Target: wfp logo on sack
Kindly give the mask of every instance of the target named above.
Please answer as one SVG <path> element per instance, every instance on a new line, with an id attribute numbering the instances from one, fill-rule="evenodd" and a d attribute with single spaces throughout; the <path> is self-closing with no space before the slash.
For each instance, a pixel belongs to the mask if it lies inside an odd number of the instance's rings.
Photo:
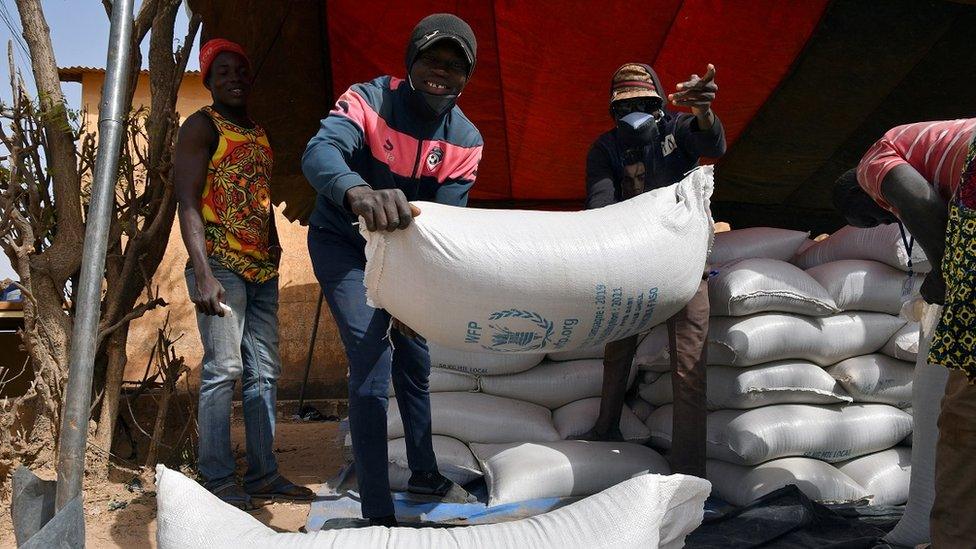
<path id="1" fill-rule="evenodd" d="M 480 341 L 480 333 L 476 338 L 474 332 L 480 332 L 480 327 L 475 323 L 469 323 L 467 342 L 471 343 L 480 342 L 482 349 L 499 352 L 523 352 L 541 349 L 550 343 L 555 332 L 553 322 L 534 312 L 518 309 L 509 309 L 491 313 L 488 318 L 489 322 L 487 333 L 489 341 Z"/>

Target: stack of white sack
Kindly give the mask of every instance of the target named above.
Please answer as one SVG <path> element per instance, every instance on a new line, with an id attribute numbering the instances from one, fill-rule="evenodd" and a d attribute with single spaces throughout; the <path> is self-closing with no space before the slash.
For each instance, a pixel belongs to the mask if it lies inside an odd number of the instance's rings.
<path id="1" fill-rule="evenodd" d="M 757 228 L 718 234 L 710 263 L 718 273 L 709 282 L 711 313 L 708 347 L 707 400 L 709 411 L 707 442 L 707 476 L 713 483 L 714 494 L 734 504 L 744 505 L 787 484 L 796 484 L 812 499 L 834 502 L 866 500 L 876 504 L 903 504 L 907 500 L 911 449 L 897 446 L 908 438 L 912 430 L 911 399 L 915 355 L 918 351 L 918 327 L 898 316 L 909 265 L 897 226 L 880 228 L 869 230 L 844 228 L 822 242 L 809 241 L 806 233 L 768 228 Z M 655 362 L 640 361 L 640 400 L 631 404 L 637 410 L 653 409 L 647 420 L 653 448 L 670 450 L 672 425 L 672 384 L 666 353 Z M 922 257 L 914 257 L 915 270 L 927 265 Z"/>
<path id="2" fill-rule="evenodd" d="M 422 213 L 408 229 L 391 233 L 367 233 L 367 300 L 407 324 L 427 340 L 431 355 L 431 414 L 438 468 L 460 484 L 485 475 L 492 505 L 532 497 L 586 496 L 645 472 L 670 474 L 666 460 L 644 444 L 651 436 L 646 424 L 625 406 L 619 426 L 626 442 L 594 443 L 571 441 L 593 429 L 599 412 L 603 373 L 602 350 L 607 342 L 647 332 L 677 312 L 696 292 L 713 236 L 709 204 L 712 187 L 712 167 L 702 167 L 678 183 L 605 208 L 581 212 L 536 212 L 462 209 L 419 202 Z M 403 489 L 409 474 L 399 410 L 394 396 L 389 404 L 390 474 L 392 489 Z"/>

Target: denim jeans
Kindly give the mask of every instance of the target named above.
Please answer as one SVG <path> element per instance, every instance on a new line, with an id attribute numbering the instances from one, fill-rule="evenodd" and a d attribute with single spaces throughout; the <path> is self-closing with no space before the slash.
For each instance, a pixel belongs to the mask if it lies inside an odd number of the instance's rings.
<path id="1" fill-rule="evenodd" d="M 278 466 L 273 450 L 277 380 L 280 374 L 280 359 L 278 345 L 278 278 L 261 283 L 251 283 L 211 260 L 210 265 L 214 276 L 224 288 L 224 303 L 232 309 L 234 315 L 210 316 L 197 312 L 197 320 L 204 352 L 200 386 L 198 419 L 199 437 L 198 467 L 208 489 L 215 490 L 234 482 L 235 465 L 230 438 L 230 429 L 234 384 L 241 379 L 248 468 L 244 477 L 245 490 L 257 489 L 278 478 Z M 197 293 L 193 268 L 188 268 L 185 274 L 190 296 Z"/>
<path id="2" fill-rule="evenodd" d="M 409 339 L 396 330 L 390 330 L 390 315 L 382 309 L 374 309 L 366 304 L 364 280 L 365 259 L 364 242 L 312 227 L 308 234 L 308 246 L 315 274 L 322 287 L 346 351 L 349 365 L 349 422 L 363 517 L 375 518 L 393 515 L 394 511 L 388 476 L 387 397 L 391 375 L 403 423 L 409 468 L 413 471 L 437 471 L 437 465 L 432 446 L 429 388 L 430 360 L 426 344 L 422 338 Z"/>

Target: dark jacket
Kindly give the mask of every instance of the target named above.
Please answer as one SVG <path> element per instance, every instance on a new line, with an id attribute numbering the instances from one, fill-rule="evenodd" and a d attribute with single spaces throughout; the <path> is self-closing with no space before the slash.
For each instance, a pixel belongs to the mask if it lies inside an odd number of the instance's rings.
<path id="1" fill-rule="evenodd" d="M 645 191 L 663 187 L 679 182 L 686 173 L 698 165 L 700 157 L 718 158 L 726 152 L 724 129 L 717 115 L 711 128 L 704 131 L 699 129 L 697 119 L 694 115 L 666 110 L 661 126 L 660 141 L 644 148 L 645 174 Z M 621 201 L 621 183 L 624 177 L 623 150 L 617 139 L 616 130 L 611 130 L 598 137 L 589 150 L 586 161 L 587 209 L 598 208 Z M 658 90 L 663 89 L 655 72 L 651 72 Z"/>
<path id="2" fill-rule="evenodd" d="M 401 189 L 409 201 L 422 200 L 460 206 L 466 205 L 469 191 L 476 178 L 483 147 L 482 136 L 456 105 L 442 117 L 433 120 L 419 116 L 409 83 L 386 75 L 369 82 L 354 85 L 339 98 L 334 108 L 322 122 L 319 131 L 310 141 L 303 156 L 302 167 L 305 176 L 317 192 L 316 204 L 310 220 L 311 226 L 359 239 L 358 230 L 351 225 L 356 220 L 343 202 L 348 188 L 367 184 L 374 189 Z"/>

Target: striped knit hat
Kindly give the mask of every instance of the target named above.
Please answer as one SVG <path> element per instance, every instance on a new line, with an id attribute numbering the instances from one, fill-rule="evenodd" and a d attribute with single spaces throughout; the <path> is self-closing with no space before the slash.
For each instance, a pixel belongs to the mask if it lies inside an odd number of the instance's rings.
<path id="1" fill-rule="evenodd" d="M 647 65 L 636 63 L 629 63 L 622 66 L 614 73 L 611 84 L 610 103 L 620 100 L 641 97 L 657 98 L 663 102 L 663 99 L 658 90 L 650 69 Z"/>

